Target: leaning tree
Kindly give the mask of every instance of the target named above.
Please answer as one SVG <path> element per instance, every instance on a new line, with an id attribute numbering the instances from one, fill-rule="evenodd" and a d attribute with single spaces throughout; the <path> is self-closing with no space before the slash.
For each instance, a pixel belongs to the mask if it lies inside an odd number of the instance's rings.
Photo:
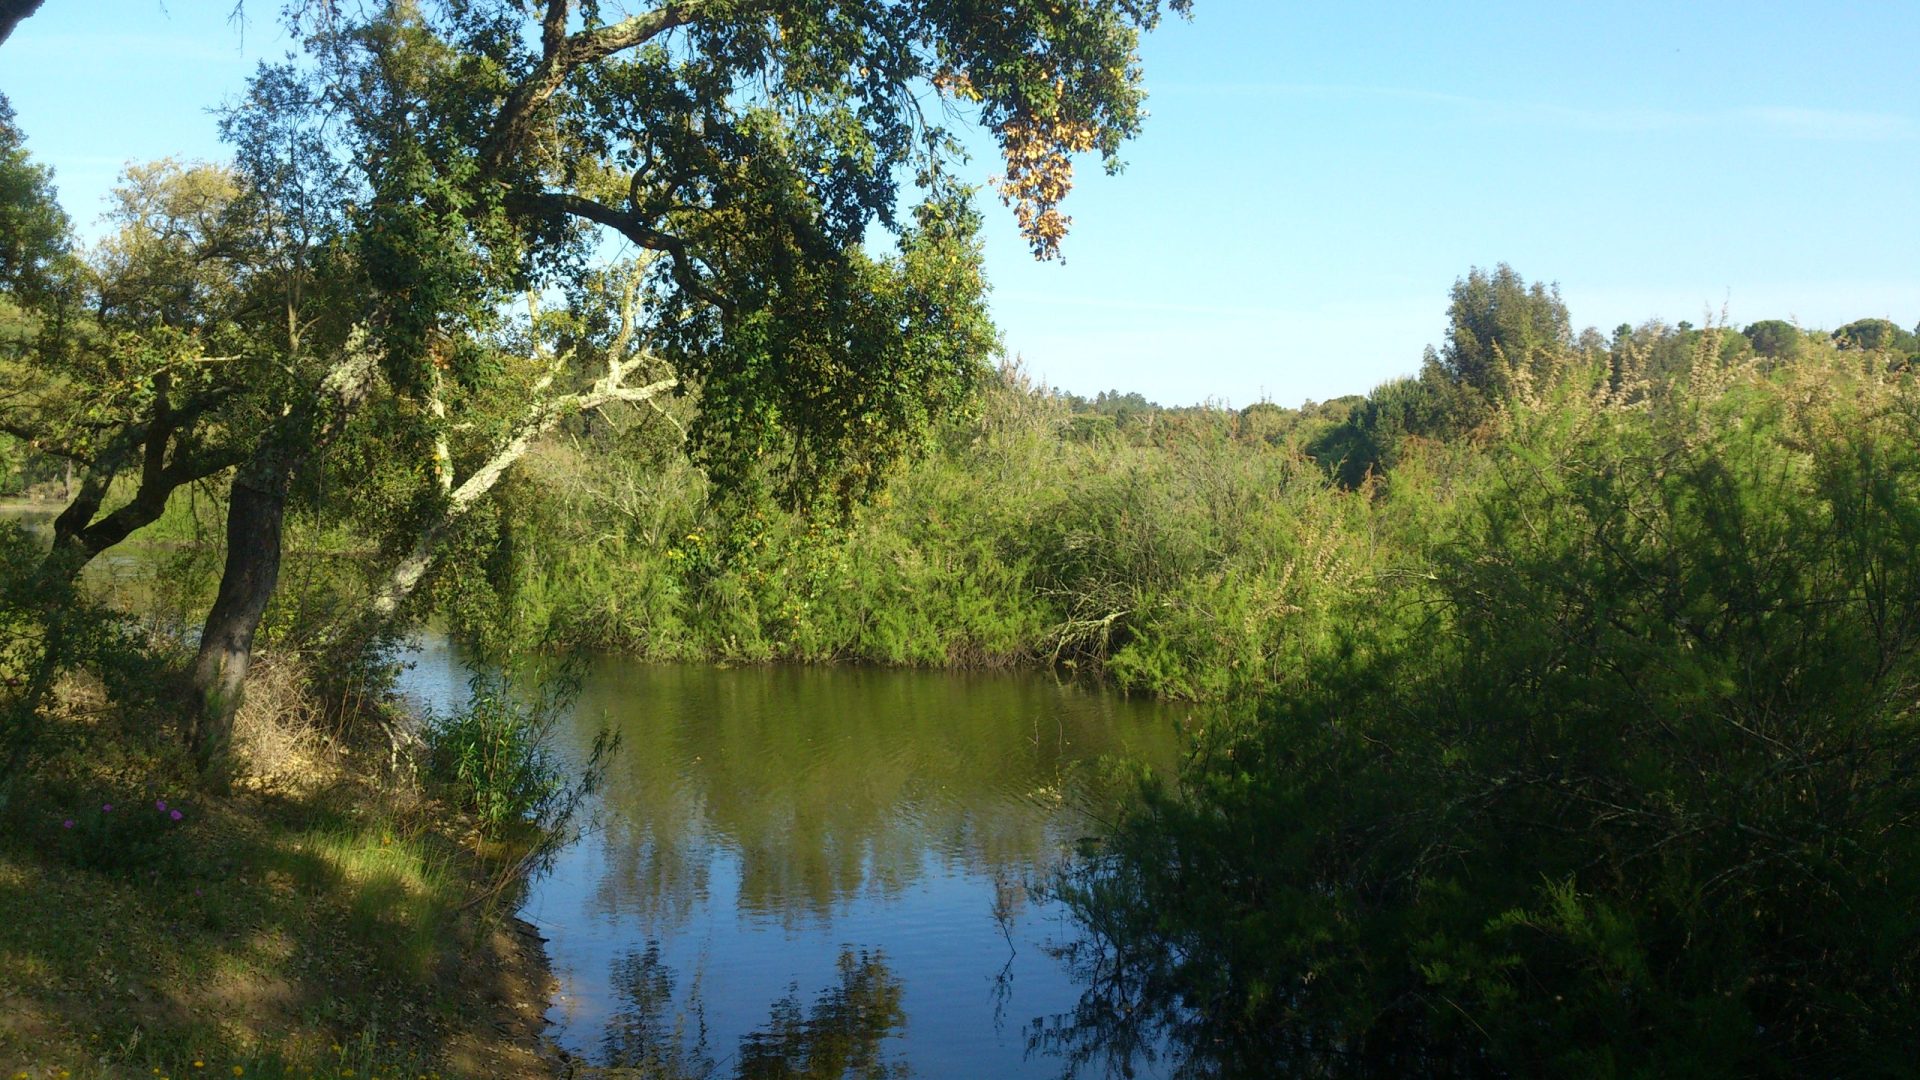
<path id="1" fill-rule="evenodd" d="M 1110 171 L 1144 116 L 1138 36 L 1187 0 L 669 0 L 639 12 L 587 0 L 396 0 L 360 14 L 326 3 L 293 4 L 288 17 L 306 45 L 295 62 L 263 69 L 227 124 L 245 171 L 306 219 L 314 242 L 351 261 L 351 294 L 325 307 L 332 328 L 313 332 L 314 348 L 331 350 L 310 393 L 237 469 L 229 500 L 227 561 L 194 672 L 201 705 L 193 739 L 204 756 L 224 744 L 251 655 L 253 633 L 274 590 L 288 493 L 376 382 L 440 448 L 447 432 L 473 426 L 450 401 L 496 399 L 503 380 L 519 389 L 526 413 L 467 464 L 472 481 L 553 413 L 553 400 L 700 387 L 691 450 L 723 484 L 778 448 L 777 474 L 790 494 L 862 498 L 941 413 L 966 401 L 992 348 L 971 189 L 957 174 L 963 128 L 985 129 L 1005 160 L 993 184 L 1039 259 L 1059 255 L 1075 155 L 1095 154 Z M 649 382 L 628 387 L 635 354 L 571 349 L 544 370 L 497 361 L 512 299 L 571 290 L 615 246 L 653 255 L 621 348 L 644 349 Z M 458 514 L 474 490 L 437 451 L 430 469 L 443 511 Z M 410 568 L 431 556 L 412 547 Z"/>

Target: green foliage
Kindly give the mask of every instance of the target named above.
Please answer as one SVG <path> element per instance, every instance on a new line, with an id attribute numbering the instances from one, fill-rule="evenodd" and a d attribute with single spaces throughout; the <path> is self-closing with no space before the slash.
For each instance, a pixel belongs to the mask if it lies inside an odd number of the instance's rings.
<path id="1" fill-rule="evenodd" d="M 1920 876 L 1914 704 L 1920 681 L 1920 403 L 1911 384 L 1838 361 L 1762 375 L 1750 367 L 1697 363 L 1684 381 L 1635 402 L 1610 393 L 1595 369 L 1532 406 L 1508 408 L 1480 451 L 1413 455 L 1398 468 L 1380 510 L 1393 566 L 1348 596 L 1302 678 L 1250 715 L 1209 732 L 1179 789 L 1158 789 L 1061 888 L 1096 937 L 1077 957 L 1093 986 L 1074 1015 L 1033 1034 L 1072 1055 L 1172 1035 L 1191 1075 L 1259 1075 L 1273 1071 L 1403 1074 L 1725 1075 L 1900 1072 L 1920 1018 L 1920 943 L 1907 912 Z"/>
<path id="2" fill-rule="evenodd" d="M 48 820 L 43 831 L 51 849 L 76 868 L 129 875 L 169 863 L 174 857 L 174 837 L 188 817 L 185 806 L 162 798 L 132 797 L 133 802 L 115 802 L 116 796 L 97 794 L 66 810 L 59 821 Z"/>
<path id="3" fill-rule="evenodd" d="M 1887 319 L 1881 318 L 1869 318 L 1854 321 L 1832 332 L 1831 338 L 1839 348 L 1878 351 L 1889 351 L 1904 355 L 1920 350 L 1920 338 Z"/>
<path id="4" fill-rule="evenodd" d="M 0 291 L 28 305 L 38 304 L 56 287 L 69 258 L 69 220 L 57 202 L 50 169 L 32 162 L 24 147 L 24 136 L 15 123 L 12 108 L 4 96 L 0 94 Z"/>
<path id="5" fill-rule="evenodd" d="M 844 517 L 791 512 L 765 494 L 715 499 L 701 475 L 679 458 L 665 420 L 636 418 L 624 433 L 596 423 L 593 436 L 543 451 L 450 567 L 434 593 L 466 634 L 483 637 L 510 626 L 520 642 L 555 641 L 664 659 L 859 661 L 939 666 L 1045 663 L 1113 677 L 1130 688 L 1186 697 L 1231 697 L 1289 676 L 1300 635 L 1320 633 L 1323 594 L 1338 590 L 1369 561 L 1346 531 L 1365 532 L 1368 505 L 1343 499 L 1289 445 L 1246 436 L 1241 416 L 1221 409 L 1166 410 L 1123 431 L 1089 432 L 1067 402 L 1026 386 L 1011 371 L 987 390 L 978 420 L 948 423 L 936 451 L 912 463 L 875 500 Z"/>
<path id="6" fill-rule="evenodd" d="M 152 698 L 158 659 L 137 634 L 132 620 L 85 593 L 47 557 L 42 545 L 15 522 L 0 522 L 0 807 L 4 807 L 13 785 L 35 750 L 44 726 L 50 691 L 61 676 L 76 669 L 92 672 L 102 679 L 108 691 L 135 705 Z"/>
<path id="7" fill-rule="evenodd" d="M 1370 477 L 1391 469 L 1399 459 L 1401 447 L 1410 438 L 1442 436 L 1451 433 L 1453 409 L 1459 395 L 1430 368 L 1421 377 L 1391 380 L 1374 389 L 1341 423 L 1325 427 L 1304 447 L 1309 455 L 1326 466 L 1330 473 L 1345 487 L 1358 488 Z"/>
<path id="8" fill-rule="evenodd" d="M 988 10 L 968 1 L 821 14 L 804 4 L 714 5 L 613 17 L 595 4 L 551 6 L 544 17 L 508 3 L 420 3 L 312 21 L 305 58 L 263 70 L 225 125 L 255 186 L 276 201 L 321 205 L 317 223 L 361 276 L 360 314 L 376 334 L 390 388 L 417 406 L 389 417 L 420 439 L 523 415 L 528 398 L 600 377 L 587 355 L 561 349 L 554 363 L 504 364 L 521 335 L 504 315 L 506 301 L 531 288 L 559 285 L 579 300 L 599 228 L 660 256 L 648 269 L 639 336 L 657 363 L 702 398 L 687 446 L 721 488 L 770 481 L 792 505 L 823 498 L 844 507 L 874 492 L 891 468 L 938 424 L 963 412 L 996 341 L 986 317 L 972 194 L 950 174 L 961 146 L 916 100 L 929 90 L 964 102 L 1008 154 L 1007 194 L 1038 252 L 1057 251 L 1071 153 L 1097 151 L 1109 167 L 1143 115 L 1137 36 L 1186 0 L 1025 4 Z M 476 425 L 448 423 L 445 406 L 507 405 Z M 870 242 L 884 229 L 897 239 L 890 254 Z M 923 197 L 911 208 L 901 201 L 908 179 Z M 488 399 L 517 388 L 520 401 Z"/>
<path id="9" fill-rule="evenodd" d="M 512 827 L 547 821 L 566 791 L 566 772 L 551 750 L 551 732 L 570 696 L 547 684 L 530 698 L 498 669 L 485 668 L 471 678 L 467 702 L 459 711 L 429 718 L 424 730 L 429 777 L 447 786 L 460 807 L 473 815 L 482 831 L 495 836 Z"/>
<path id="10" fill-rule="evenodd" d="M 1806 335 L 1797 325 L 1781 320 L 1764 320 L 1745 327 L 1744 335 L 1748 338 L 1756 354 L 1773 359 L 1786 360 L 1797 360 L 1806 350 Z"/>
<path id="11" fill-rule="evenodd" d="M 1490 273 L 1476 267 L 1454 284 L 1448 313 L 1449 327 L 1436 361 L 1447 377 L 1484 395 L 1506 394 L 1516 373 L 1544 379 L 1573 342 L 1569 315 L 1556 286 L 1535 281 L 1531 286 L 1504 262 Z"/>

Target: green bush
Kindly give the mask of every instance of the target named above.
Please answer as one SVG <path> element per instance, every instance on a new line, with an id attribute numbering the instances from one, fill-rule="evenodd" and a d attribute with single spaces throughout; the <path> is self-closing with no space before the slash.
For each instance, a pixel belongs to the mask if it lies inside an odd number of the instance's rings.
<path id="1" fill-rule="evenodd" d="M 94 871 L 125 874 L 170 864 L 173 839 L 188 817 L 186 806 L 162 797 L 149 798 L 133 797 L 131 801 L 116 802 L 112 796 L 87 799 L 56 820 L 45 823 L 52 838 L 51 848 L 72 865 Z"/>
<path id="2" fill-rule="evenodd" d="M 504 671 L 486 667 L 471 677 L 467 702 L 459 711 L 430 717 L 424 729 L 429 777 L 443 784 L 486 833 L 496 836 L 514 825 L 545 823 L 567 791 L 566 772 L 551 750 L 550 737 L 566 698 L 544 689 L 529 696 L 516 688 Z"/>
<path id="3" fill-rule="evenodd" d="M 97 676 L 109 695 L 123 705 L 150 703 L 165 682 L 156 676 L 162 666 L 151 641 L 139 634 L 134 620 L 91 598 L 45 550 L 45 544 L 13 522 L 0 522 L 0 810 L 7 806 L 13 789 L 34 757 L 48 748 L 38 745 L 47 727 L 45 715 L 57 683 L 68 672 L 85 671 Z"/>
<path id="4" fill-rule="evenodd" d="M 1893 1075 L 1910 1068 L 1920 1027 L 1920 932 L 1911 911 L 1920 880 L 1920 723 L 1920 390 L 1843 366 L 1762 377 L 1747 369 L 1698 370 L 1660 397 L 1629 407 L 1577 380 L 1537 407 L 1506 410 L 1482 453 L 1429 466 L 1403 465 L 1381 514 L 1401 564 L 1350 599 L 1303 678 L 1256 713 L 1211 732 L 1178 788 L 1153 791 L 1105 849 L 1082 862 L 1060 889 L 1095 936 L 1076 956 L 1092 986 L 1075 1015 L 1033 1034 L 1069 1054 L 1172 1037 L 1191 1074 Z"/>

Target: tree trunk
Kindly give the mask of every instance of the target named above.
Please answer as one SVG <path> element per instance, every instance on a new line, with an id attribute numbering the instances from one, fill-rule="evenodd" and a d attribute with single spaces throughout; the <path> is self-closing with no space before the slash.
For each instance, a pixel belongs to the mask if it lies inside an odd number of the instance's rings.
<path id="1" fill-rule="evenodd" d="M 190 680 L 194 709 L 189 726 L 189 743 L 203 771 L 224 755 L 231 740 L 233 720 L 241 704 L 256 630 L 278 585 L 285 507 L 293 477 L 327 448 L 371 391 L 379 368 L 364 333 L 358 330 L 348 341 L 345 354 L 322 381 L 318 395 L 268 434 L 236 474 L 229 496 L 226 560 L 218 593 L 205 623 Z"/>
<path id="2" fill-rule="evenodd" d="M 189 737 L 195 756 L 203 769 L 224 754 L 231 740 L 232 725 L 243 696 L 255 633 L 278 584 L 285 505 L 291 475 L 287 456 L 277 447 L 268 447 L 235 478 L 229 497 L 226 558 L 219 590 L 206 620 L 191 678 L 197 707 Z"/>

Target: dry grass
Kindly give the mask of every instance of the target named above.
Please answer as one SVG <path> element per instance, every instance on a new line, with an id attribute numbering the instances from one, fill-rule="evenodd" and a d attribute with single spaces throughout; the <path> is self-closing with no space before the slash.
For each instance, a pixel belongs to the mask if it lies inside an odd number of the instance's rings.
<path id="1" fill-rule="evenodd" d="M 269 659 L 256 668 L 249 680 L 246 698 L 235 719 L 233 750 L 238 772 L 236 783 L 256 789 L 298 793 L 324 785 L 340 771 L 341 761 L 335 740 L 323 726 L 323 713 L 311 700 L 305 671 L 297 664 Z"/>

